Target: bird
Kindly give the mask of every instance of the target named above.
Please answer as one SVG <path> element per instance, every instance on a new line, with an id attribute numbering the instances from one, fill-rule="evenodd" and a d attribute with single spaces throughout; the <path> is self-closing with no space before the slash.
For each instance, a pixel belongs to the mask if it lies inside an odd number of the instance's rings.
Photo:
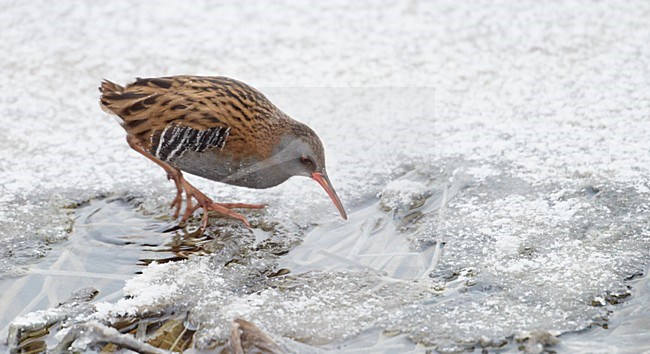
<path id="1" fill-rule="evenodd" d="M 184 203 L 185 207 L 179 224 L 183 224 L 198 210 L 202 208 L 201 233 L 208 227 L 210 210 L 238 220 L 250 228 L 247 218 L 232 209 L 262 209 L 264 204 L 217 203 L 187 181 L 183 172 L 226 184 L 257 189 L 269 188 L 280 184 L 294 176 L 310 177 L 323 187 L 343 218 L 347 221 L 347 214 L 327 174 L 323 144 L 316 133 L 306 125 L 290 117 L 277 107 L 258 90 L 238 80 L 221 76 L 197 76 L 183 75 L 153 78 L 139 78 L 123 87 L 104 78 L 99 88 L 101 109 L 118 117 L 118 121 L 125 131 L 128 146 L 164 169 L 168 178 L 175 183 L 176 195 L 169 207 L 175 208 L 174 219 L 178 219 Z"/>

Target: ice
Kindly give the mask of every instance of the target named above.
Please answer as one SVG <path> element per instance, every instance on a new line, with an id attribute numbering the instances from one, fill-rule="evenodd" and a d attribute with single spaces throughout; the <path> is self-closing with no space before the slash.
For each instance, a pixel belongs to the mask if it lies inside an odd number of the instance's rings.
<path id="1" fill-rule="evenodd" d="M 399 209 L 410 209 L 417 205 L 419 199 L 423 199 L 429 196 L 431 192 L 427 186 L 421 183 L 404 179 L 391 181 L 383 190 L 380 195 L 380 202 L 383 207 L 388 210 Z"/>
<path id="2" fill-rule="evenodd" d="M 650 340 L 650 332 L 638 330 L 648 328 L 650 320 L 650 278 L 646 277 L 640 278 L 635 277 L 630 282 L 633 287 L 630 300 L 616 305 L 617 309 L 609 318 L 607 329 L 600 327 L 586 333 L 570 334 L 562 338 L 560 349 L 567 351 L 596 351 L 596 345 L 599 352 L 614 352 L 624 348 L 632 352 L 642 352 L 647 349 L 647 344 Z M 612 301 L 612 297 L 608 296 L 604 301 Z M 639 271 L 643 271 L 647 274 L 648 268 Z"/>
<path id="3" fill-rule="evenodd" d="M 163 217 L 174 191 L 164 172 L 128 148 L 121 128 L 97 106 L 97 87 L 102 77 L 124 84 L 135 77 L 181 74 L 228 75 L 255 85 L 288 114 L 312 126 L 325 144 L 329 175 L 351 218 L 344 223 L 321 188 L 311 180 L 295 178 L 277 188 L 261 191 L 230 187 L 190 177 L 192 183 L 216 199 L 269 204 L 265 212 L 249 215 L 255 233 L 228 222 L 210 230 L 221 235 L 207 246 L 213 253 L 174 263 L 151 264 L 134 278 L 130 272 L 123 290 L 128 299 L 98 298 L 91 312 L 65 313 L 67 327 L 104 333 L 121 315 L 184 314 L 197 327 L 196 346 L 205 348 L 229 336 L 236 317 L 252 322 L 285 349 L 296 352 L 368 348 L 405 351 L 425 347 L 446 352 L 479 346 L 496 347 L 520 337 L 532 353 L 558 339 L 563 350 L 597 351 L 601 345 L 585 343 L 594 326 L 611 317 L 618 330 L 602 337 L 628 344 L 631 352 L 649 349 L 643 342 L 649 323 L 635 317 L 635 309 L 648 307 L 643 292 L 632 292 L 631 309 L 607 300 L 637 284 L 626 279 L 647 267 L 650 251 L 650 99 L 649 4 L 573 1 L 564 3 L 512 2 L 325 2 L 321 3 L 241 2 L 107 2 L 0 3 L 0 65 L 3 78 L 0 90 L 0 223 L 1 276 L 7 279 L 28 273 L 40 259 L 56 252 L 80 225 L 73 207 L 95 198 L 115 197 L 130 201 L 139 217 Z M 57 308 L 21 316 L 14 324 L 27 325 L 68 312 Z M 81 348 L 93 345 L 93 337 L 70 337 Z M 611 311 L 634 318 L 635 327 L 626 327 Z M 274 277 L 284 267 L 290 273 Z"/>

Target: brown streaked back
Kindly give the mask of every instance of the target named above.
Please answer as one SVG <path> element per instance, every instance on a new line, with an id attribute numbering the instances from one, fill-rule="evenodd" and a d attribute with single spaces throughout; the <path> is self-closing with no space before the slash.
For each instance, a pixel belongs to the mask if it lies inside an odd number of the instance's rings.
<path id="1" fill-rule="evenodd" d="M 134 136 L 145 149 L 151 151 L 153 141 L 158 138 L 168 125 L 173 124 L 184 126 L 203 131 L 212 128 L 220 128 L 229 129 L 228 141 L 224 149 L 235 157 L 258 155 L 263 158 L 270 156 L 272 147 L 291 119 L 276 107 L 262 94 L 252 87 L 239 81 L 224 77 L 174 76 L 157 78 L 137 78 L 135 82 L 123 87 L 106 80 L 102 82 L 100 89 L 101 95 L 100 101 L 103 109 L 119 116 L 123 121 L 122 125 L 129 135 Z"/>

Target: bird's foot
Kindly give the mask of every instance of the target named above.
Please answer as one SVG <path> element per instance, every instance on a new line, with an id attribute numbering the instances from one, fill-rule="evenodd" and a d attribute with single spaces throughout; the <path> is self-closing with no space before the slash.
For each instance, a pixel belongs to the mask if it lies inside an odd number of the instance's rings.
<path id="1" fill-rule="evenodd" d="M 261 209 L 265 207 L 265 205 L 261 204 L 229 203 L 215 203 L 208 198 L 203 204 L 199 203 L 195 208 L 203 208 L 203 215 L 200 228 L 202 233 L 207 228 L 209 219 L 209 211 L 215 211 L 225 216 L 239 220 L 244 223 L 247 227 L 251 227 L 246 217 L 241 214 L 231 210 L 236 208 L 245 209 Z"/>
<path id="2" fill-rule="evenodd" d="M 220 203 L 213 203 L 208 205 L 202 206 L 203 211 L 203 215 L 200 229 L 203 231 L 207 228 L 209 219 L 209 211 L 215 211 L 225 216 L 235 219 L 239 220 L 245 224 L 246 226 L 250 228 L 250 224 L 246 218 L 246 217 L 239 213 L 233 211 L 229 208 Z"/>
<path id="3" fill-rule="evenodd" d="M 265 204 L 226 203 L 216 203 L 210 198 L 190 184 L 181 176 L 179 180 L 179 184 L 185 192 L 186 196 L 186 200 L 185 211 L 181 219 L 181 223 L 185 222 L 193 215 L 196 210 L 203 209 L 203 215 L 200 228 L 202 234 L 207 227 L 209 219 L 209 212 L 214 211 L 228 217 L 242 221 L 249 228 L 251 223 L 241 214 L 233 211 L 230 209 L 261 209 L 265 207 Z M 171 204 L 176 207 L 178 214 L 182 201 L 182 192 L 179 193 Z M 193 199 L 196 200 L 197 204 L 193 204 Z M 175 217 L 179 216 L 175 213 Z"/>

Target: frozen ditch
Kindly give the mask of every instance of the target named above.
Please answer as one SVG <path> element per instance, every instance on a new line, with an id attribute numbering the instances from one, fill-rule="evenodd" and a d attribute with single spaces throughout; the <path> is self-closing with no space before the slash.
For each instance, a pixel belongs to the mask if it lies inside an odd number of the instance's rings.
<path id="1" fill-rule="evenodd" d="M 3 295 L 3 306 L 17 303 L 10 296 L 24 290 L 37 296 L 18 298 L 25 304 L 17 324 L 33 329 L 42 321 L 58 319 L 44 343 L 53 348 L 64 338 L 77 349 L 103 348 L 120 334 L 88 331 L 69 337 L 75 326 L 104 326 L 113 327 L 163 348 L 178 347 L 218 348 L 230 345 L 233 319 L 251 320 L 278 350 L 300 352 L 333 349 L 340 351 L 416 351 L 428 346 L 442 352 L 455 352 L 475 348 L 514 350 L 519 346 L 531 352 L 550 344 L 569 350 L 597 351 L 600 345 L 594 338 L 609 338 L 608 343 L 619 341 L 633 352 L 646 349 L 646 338 L 626 334 L 628 321 L 646 327 L 648 291 L 644 265 L 647 260 L 646 226 L 635 212 L 648 210 L 643 200 L 634 199 L 634 192 L 589 186 L 550 197 L 523 181 L 458 161 L 440 163 L 441 169 L 416 168 L 388 183 L 380 195 L 361 204 L 347 223 L 333 221 L 307 228 L 302 244 L 282 241 L 285 228 L 265 223 L 263 215 L 251 215 L 252 233 L 224 219 L 209 230 L 216 237 L 182 245 L 183 233 L 161 233 L 170 223 L 155 220 L 121 200 L 95 201 L 76 210 L 75 232 L 68 243 L 55 248 L 24 277 L 4 280 L 11 290 Z M 74 291 L 90 286 L 100 291 L 95 298 L 56 307 Z M 485 236 L 478 247 L 462 233 L 445 230 L 444 226 L 461 229 L 478 230 Z M 497 236 L 490 242 L 490 227 L 506 231 L 515 227 L 516 234 Z M 138 264 L 141 259 L 175 259 L 145 268 Z M 505 207 L 514 220 L 504 219 L 499 213 Z M 620 277 L 609 275 L 612 268 L 622 268 Z M 539 233 L 554 238 L 537 240 Z M 571 251 L 558 256 L 559 251 L 569 247 Z M 180 262 L 179 255 L 194 255 Z M 573 242 L 562 237 L 568 232 Z M 471 208 L 483 204 L 492 208 Z M 132 277 L 140 269 L 144 274 Z"/>
<path id="2" fill-rule="evenodd" d="M 519 344 L 532 353 L 559 339 L 552 349 L 561 352 L 639 352 L 648 351 L 648 269 L 650 249 L 650 100 L 649 3 L 644 1 L 498 2 L 345 2 L 227 2 L 195 1 L 192 6 L 172 1 L 83 3 L 62 1 L 0 3 L 1 42 L 3 83 L 0 87 L 0 286 L 0 296 L 16 299 L 10 307 L 3 299 L 2 329 L 15 314 L 20 328 L 34 328 L 33 345 L 43 338 L 53 350 L 59 341 L 82 350 L 116 349 L 105 342 L 118 337 L 122 346 L 139 346 L 148 338 L 158 348 L 221 348 L 230 342 L 234 318 L 251 321 L 236 323 L 248 333 L 238 338 L 246 345 L 265 345 L 303 353 L 324 349 L 404 351 L 431 348 L 441 352 L 517 350 Z M 227 75 L 253 84 L 290 115 L 312 126 L 326 146 L 329 174 L 352 218 L 346 223 L 337 220 L 330 201 L 312 181 L 294 179 L 273 190 L 251 191 L 193 179 L 205 193 L 219 200 L 269 204 L 268 210 L 250 217 L 255 227 L 252 232 L 226 221 L 215 222 L 210 240 L 197 240 L 203 250 L 185 260 L 141 267 L 137 260 L 173 256 L 152 245 L 181 243 L 178 232 L 160 235 L 173 189 L 160 170 L 127 148 L 121 129 L 97 107 L 97 85 L 103 77 L 124 83 L 135 78 L 179 74 Z M 92 209 L 61 209 L 99 194 L 138 199 L 138 210 L 114 201 L 90 218 L 109 223 L 84 240 L 83 215 Z M 68 238 L 81 237 L 89 247 L 78 249 Z M 69 294 L 89 284 L 99 290 Z M 58 321 L 44 338 L 42 325 Z M 112 269 L 100 261 L 107 257 L 117 262 Z"/>

